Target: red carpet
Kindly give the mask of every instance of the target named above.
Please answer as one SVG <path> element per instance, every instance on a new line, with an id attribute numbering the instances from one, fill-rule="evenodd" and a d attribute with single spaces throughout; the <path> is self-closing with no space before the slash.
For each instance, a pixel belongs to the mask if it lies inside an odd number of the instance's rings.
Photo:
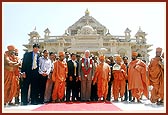
<path id="1" fill-rule="evenodd" d="M 108 103 L 95 103 L 89 102 L 91 103 L 70 103 L 72 104 L 68 103 L 51 103 L 43 105 L 33 110 L 34 111 L 121 111 L 121 109 L 111 103 L 110 104 Z"/>

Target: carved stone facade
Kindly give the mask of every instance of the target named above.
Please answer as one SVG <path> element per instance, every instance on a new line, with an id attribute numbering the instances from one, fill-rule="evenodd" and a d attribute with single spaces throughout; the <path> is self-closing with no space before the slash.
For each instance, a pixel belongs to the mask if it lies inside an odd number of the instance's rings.
<path id="1" fill-rule="evenodd" d="M 83 54 L 86 49 L 90 50 L 91 54 L 95 55 L 99 55 L 100 51 L 101 47 L 107 50 L 103 53 L 107 56 L 113 56 L 116 54 L 118 54 L 122 56 L 126 56 L 125 55 L 129 57 L 129 61 L 131 58 L 131 52 L 136 50 L 139 54 L 139 58 L 146 60 L 147 64 L 149 61 L 149 56 L 148 52 L 152 51 L 149 49 L 152 45 L 146 43 L 146 36 L 147 34 L 141 30 L 141 28 L 140 27 L 134 38 L 131 37 L 131 30 L 127 27 L 125 31 L 124 30 L 125 36 L 115 36 L 110 34 L 108 29 L 103 25 L 99 23 L 96 19 L 92 17 L 87 9 L 84 16 L 83 16 L 76 22 L 71 26 L 69 27 L 68 28 L 62 36 L 50 36 L 50 31 L 47 27 L 44 32 L 45 34 L 43 38 L 42 39 L 36 30 L 30 32 L 29 36 L 30 36 L 29 42 L 30 43 L 22 45 L 28 48 L 24 50 L 27 51 L 31 51 L 32 49 L 32 44 L 37 43 L 39 43 L 41 47 L 40 50 L 47 49 L 50 51 L 57 53 L 60 51 L 65 51 L 72 52 L 80 54 Z"/>

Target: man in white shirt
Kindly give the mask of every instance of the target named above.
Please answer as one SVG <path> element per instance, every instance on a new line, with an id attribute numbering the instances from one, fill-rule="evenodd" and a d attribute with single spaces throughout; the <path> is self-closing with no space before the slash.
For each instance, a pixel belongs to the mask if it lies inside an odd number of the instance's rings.
<path id="1" fill-rule="evenodd" d="M 40 87 L 40 101 L 39 99 L 40 102 L 39 103 L 43 104 L 44 102 L 44 95 L 46 86 L 46 82 L 49 74 L 50 74 L 52 65 L 51 60 L 48 58 L 49 52 L 48 50 L 44 50 L 43 52 L 43 56 L 41 58 L 40 56 L 39 63 L 39 67 L 40 81 L 40 85 L 39 83 Z"/>
<path id="2" fill-rule="evenodd" d="M 47 103 L 51 102 L 52 100 L 51 96 L 53 88 L 52 74 L 53 73 L 54 65 L 56 54 L 52 52 L 49 53 L 49 57 L 50 59 L 52 64 L 50 74 L 49 73 L 48 78 L 46 84 L 45 94 L 44 98 L 44 102 Z"/>

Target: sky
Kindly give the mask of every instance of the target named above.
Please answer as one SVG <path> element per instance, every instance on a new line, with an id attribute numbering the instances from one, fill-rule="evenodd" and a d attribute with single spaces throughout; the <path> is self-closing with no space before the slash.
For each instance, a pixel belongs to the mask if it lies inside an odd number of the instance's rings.
<path id="1" fill-rule="evenodd" d="M 154 45 L 149 49 L 153 49 L 149 54 L 151 58 L 155 56 L 155 51 L 156 47 L 161 47 L 165 53 L 166 47 L 166 2 L 144 2 L 146 3 L 141 2 L 137 2 L 133 3 L 129 2 L 105 2 L 89 3 L 85 2 L 85 3 L 80 2 L 78 3 L 73 2 L 69 2 L 60 3 L 62 2 L 46 3 L 39 3 L 41 2 L 33 3 L 25 3 L 14 2 L 16 3 L 3 2 L 2 7 L 2 25 L 3 23 L 2 30 L 2 44 L 3 42 L 2 50 L 3 52 L 7 50 L 7 46 L 12 44 L 19 49 L 19 57 L 22 58 L 24 53 L 23 49 L 26 48 L 22 45 L 28 43 L 29 36 L 28 35 L 36 26 L 36 30 L 43 39 L 44 35 L 44 31 L 47 27 L 51 31 L 50 35 L 63 35 L 66 29 L 80 19 L 80 18 L 85 15 L 86 8 L 90 11 L 90 15 L 98 21 L 107 28 L 112 35 L 124 35 L 124 32 L 127 27 L 131 30 L 131 38 L 135 38 L 135 35 L 140 26 L 143 31 L 147 33 L 147 43 Z"/>

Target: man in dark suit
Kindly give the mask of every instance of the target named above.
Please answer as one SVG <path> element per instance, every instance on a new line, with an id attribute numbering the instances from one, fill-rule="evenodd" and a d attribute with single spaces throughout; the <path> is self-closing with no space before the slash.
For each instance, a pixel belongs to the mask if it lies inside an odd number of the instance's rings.
<path id="1" fill-rule="evenodd" d="M 111 71 L 111 77 L 109 82 L 108 83 L 108 88 L 107 101 L 111 101 L 111 91 L 112 83 L 114 79 L 114 77 L 112 71 L 113 65 L 115 64 L 113 58 L 113 56 L 110 56 L 106 61 L 106 63 L 108 63 L 110 67 Z"/>
<path id="2" fill-rule="evenodd" d="M 75 88 L 76 92 L 76 96 L 75 96 L 77 100 L 77 101 L 81 101 L 81 81 L 79 80 L 79 76 L 77 76 L 76 79 L 76 84 Z M 79 66 L 79 62 L 81 58 L 82 57 L 78 54 L 76 54 L 76 58 L 77 60 L 76 61 L 78 66 Z M 78 75 L 78 72 L 77 73 Z"/>
<path id="3" fill-rule="evenodd" d="M 67 79 L 66 83 L 67 81 L 66 96 L 66 101 L 69 102 L 70 100 L 70 96 L 72 90 L 72 101 L 75 101 L 75 97 L 77 92 L 76 91 L 75 89 L 76 85 L 76 80 L 78 76 L 78 63 L 74 60 L 76 60 L 76 54 L 72 53 L 71 56 L 71 61 L 70 59 L 67 63 L 68 69 L 68 75 Z"/>
<path id="4" fill-rule="evenodd" d="M 89 58 L 90 54 L 90 52 L 91 51 L 87 50 L 85 52 L 85 58 L 82 58 L 82 60 L 80 60 L 79 65 L 79 72 L 78 70 L 79 74 L 79 80 L 81 80 L 81 101 L 90 101 L 91 93 L 91 84 L 94 76 L 94 72 L 95 68 L 94 62 L 93 60 Z"/>
<path id="5" fill-rule="evenodd" d="M 23 85 L 21 91 L 21 97 L 22 105 L 27 105 L 28 103 L 28 93 L 29 85 L 31 85 L 31 95 L 30 93 L 31 100 L 31 104 L 35 105 L 38 104 L 39 85 L 39 72 L 38 74 L 39 66 L 39 53 L 38 55 L 39 48 L 39 44 L 34 44 L 33 47 L 33 51 L 25 53 L 23 59 L 22 67 L 21 69 L 23 80 Z"/>
<path id="6" fill-rule="evenodd" d="M 98 101 L 97 88 L 97 83 L 93 84 L 93 80 L 92 82 L 91 87 L 91 101 Z M 95 68 L 96 70 L 96 68 L 98 65 L 97 57 L 95 56 L 92 57 L 92 58 L 94 62 L 95 66 Z M 94 71 L 95 71 L 95 70 L 94 70 Z"/>
<path id="7" fill-rule="evenodd" d="M 125 96 L 124 101 L 127 101 L 128 99 L 128 94 L 129 92 L 129 101 L 131 102 L 132 101 L 132 97 L 131 90 L 128 90 L 128 80 L 126 80 L 126 83 L 124 96 L 124 98 Z M 128 57 L 126 56 L 124 56 L 123 59 L 125 66 L 126 64 L 127 70 L 126 72 L 128 76 Z"/>

